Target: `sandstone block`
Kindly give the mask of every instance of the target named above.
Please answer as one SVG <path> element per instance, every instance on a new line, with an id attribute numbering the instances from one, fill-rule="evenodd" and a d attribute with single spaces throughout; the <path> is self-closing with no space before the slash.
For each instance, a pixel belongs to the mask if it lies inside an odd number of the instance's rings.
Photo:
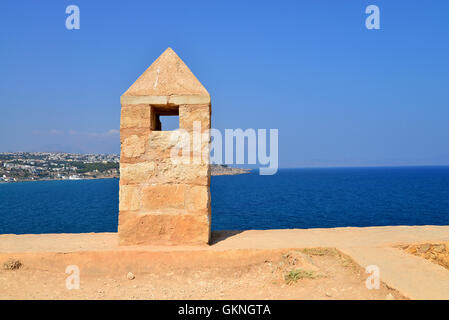
<path id="1" fill-rule="evenodd" d="M 193 130 L 194 126 L 194 122 L 197 121 L 201 123 L 201 132 L 211 128 L 211 110 L 210 105 L 206 104 L 202 105 L 181 105 L 179 109 L 180 129 L 183 129 L 189 131 Z"/>
<path id="2" fill-rule="evenodd" d="M 126 219 L 120 220 L 119 229 L 119 237 L 121 245 L 193 245 L 208 244 L 210 237 L 210 220 L 208 216 L 203 216 L 184 214 L 179 215 L 173 214 L 153 214 L 139 215 L 128 215 Z"/>
<path id="3" fill-rule="evenodd" d="M 170 159 L 167 159 L 158 163 L 157 164 L 157 169 L 155 170 L 155 174 L 151 176 L 148 182 L 153 184 L 156 183 L 164 184 L 169 183 L 185 184 L 200 185 L 209 185 L 210 179 L 210 169 L 208 164 L 173 164 Z"/>
<path id="4" fill-rule="evenodd" d="M 172 149 L 177 145 L 180 139 L 175 131 L 152 131 L 148 137 L 147 145 L 147 149 L 145 153 L 145 159 L 148 161 L 154 160 L 169 159 L 171 154 Z"/>
<path id="5" fill-rule="evenodd" d="M 120 185 L 135 184 L 140 184 L 148 181 L 155 173 L 155 166 L 153 162 L 144 162 L 140 163 L 131 164 L 127 163 L 120 163 Z"/>
<path id="6" fill-rule="evenodd" d="M 141 185 L 121 185 L 119 193 L 119 211 L 133 211 L 140 210 L 141 204 Z"/>
<path id="7" fill-rule="evenodd" d="M 132 158 L 136 158 L 141 156 L 145 151 L 145 147 L 148 139 L 148 135 L 132 135 L 128 137 L 124 137 L 123 141 L 121 145 L 121 157 Z"/>
<path id="8" fill-rule="evenodd" d="M 207 214 L 210 207 L 210 192 L 208 186 L 193 186 L 186 190 L 186 209 L 190 212 L 194 212 L 205 213 Z"/>
<path id="9" fill-rule="evenodd" d="M 180 105 L 185 104 L 209 104 L 211 100 L 209 95 L 172 95 L 168 97 L 168 103 Z"/>
<path id="10" fill-rule="evenodd" d="M 121 128 L 150 128 L 151 122 L 151 106 L 144 104 L 138 105 L 122 105 L 121 114 L 121 119 L 120 124 Z"/>
<path id="11" fill-rule="evenodd" d="M 186 186 L 182 184 L 170 184 L 166 185 L 156 185 L 144 186 L 142 190 L 142 210 L 145 212 L 157 212 L 170 210 L 175 209 L 184 209 L 185 205 L 185 196 Z"/>
<path id="12" fill-rule="evenodd" d="M 152 97 L 165 96 L 196 96 L 211 97 L 207 91 L 181 59 L 171 48 L 167 48 L 151 65 L 133 84 L 121 97 L 132 96 L 148 96 Z"/>

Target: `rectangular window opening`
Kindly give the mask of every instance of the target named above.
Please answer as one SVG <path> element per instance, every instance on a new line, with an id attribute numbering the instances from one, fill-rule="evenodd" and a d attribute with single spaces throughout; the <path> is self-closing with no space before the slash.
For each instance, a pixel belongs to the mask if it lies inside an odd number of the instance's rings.
<path id="1" fill-rule="evenodd" d="M 171 131 L 179 129 L 179 106 L 170 107 L 168 106 L 161 107 L 152 107 L 152 114 L 153 118 L 152 121 L 152 131 Z"/>

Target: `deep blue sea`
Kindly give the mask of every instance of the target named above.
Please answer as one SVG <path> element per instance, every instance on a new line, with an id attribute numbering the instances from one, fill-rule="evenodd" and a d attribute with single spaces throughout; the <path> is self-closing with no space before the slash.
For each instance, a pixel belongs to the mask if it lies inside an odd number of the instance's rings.
<path id="1" fill-rule="evenodd" d="M 301 228 L 398 225 L 449 225 L 449 167 L 405 167 L 385 168 L 331 168 L 309 169 L 284 169 L 272 176 L 261 176 L 256 173 L 232 176 L 214 176 L 211 181 L 212 203 L 212 230 L 270 229 L 275 228 Z M 0 234 L 104 232 L 117 232 L 118 212 L 118 179 L 99 180 L 23 182 L 7 184 L 0 184 Z"/>

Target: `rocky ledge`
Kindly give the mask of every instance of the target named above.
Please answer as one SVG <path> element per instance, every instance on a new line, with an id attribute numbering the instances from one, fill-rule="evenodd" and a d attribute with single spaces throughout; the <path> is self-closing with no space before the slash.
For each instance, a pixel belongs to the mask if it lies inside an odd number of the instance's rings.
<path id="1" fill-rule="evenodd" d="M 230 167 L 226 165 L 220 165 L 215 164 L 211 165 L 211 174 L 212 176 L 225 175 L 229 175 L 246 174 L 251 172 L 251 170 L 250 169 L 236 168 Z"/>

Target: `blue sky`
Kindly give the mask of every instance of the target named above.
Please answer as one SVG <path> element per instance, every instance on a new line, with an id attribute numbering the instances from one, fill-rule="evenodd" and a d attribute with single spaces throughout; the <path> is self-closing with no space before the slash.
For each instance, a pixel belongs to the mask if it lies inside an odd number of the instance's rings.
<path id="1" fill-rule="evenodd" d="M 176 51 L 212 95 L 213 127 L 222 130 L 226 128 L 279 128 L 279 163 L 281 167 L 360 165 L 449 165 L 449 1 L 358 1 L 354 0 L 302 1 L 68 1 L 19 1 L 3 0 L 0 6 L 0 151 L 51 151 L 119 153 L 120 96 L 149 65 L 169 46 Z M 65 27 L 65 8 L 71 4 L 79 5 L 81 13 L 81 29 L 68 31 Z M 365 8 L 372 3 L 380 8 L 381 30 L 366 30 L 365 25 Z"/>

